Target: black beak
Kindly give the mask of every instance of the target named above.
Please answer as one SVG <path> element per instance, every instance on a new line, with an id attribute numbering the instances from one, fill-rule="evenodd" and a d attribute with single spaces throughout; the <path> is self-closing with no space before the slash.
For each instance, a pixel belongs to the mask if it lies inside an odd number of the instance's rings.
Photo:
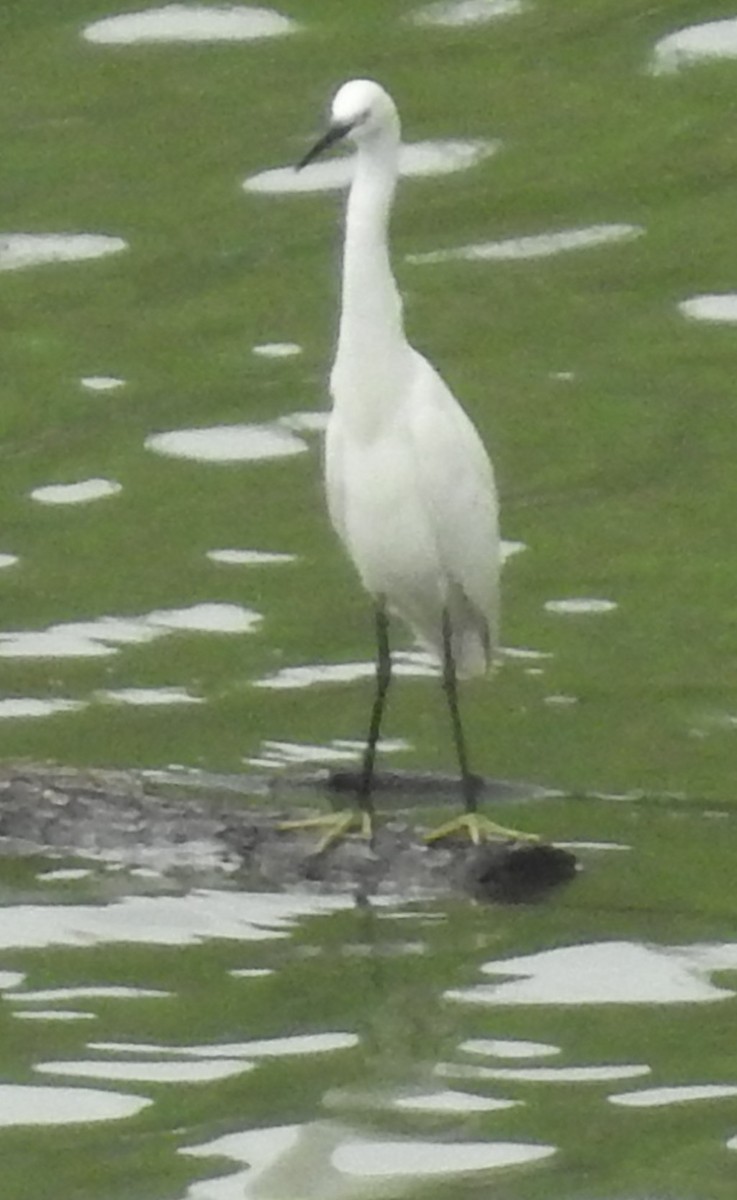
<path id="1" fill-rule="evenodd" d="M 295 168 L 298 172 L 319 156 L 326 149 L 347 135 L 351 128 L 351 124 L 333 124 L 327 130 L 296 165 Z"/>

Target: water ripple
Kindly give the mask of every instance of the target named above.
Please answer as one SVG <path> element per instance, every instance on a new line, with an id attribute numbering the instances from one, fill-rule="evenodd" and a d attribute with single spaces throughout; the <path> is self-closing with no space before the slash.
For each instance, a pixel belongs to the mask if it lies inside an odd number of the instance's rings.
<path id="1" fill-rule="evenodd" d="M 80 261 L 99 258 L 118 253 L 128 248 L 128 244 L 121 238 L 107 235 L 89 234 L 40 234 L 12 233 L 0 235 L 0 271 L 12 271 L 50 263 Z"/>
<path id="2" fill-rule="evenodd" d="M 717 323 L 737 323 L 737 294 L 730 293 L 700 295 L 684 300 L 678 304 L 679 311 L 689 319 Z"/>
<path id="3" fill-rule="evenodd" d="M 351 909 L 351 897 L 299 894 L 239 893 L 201 889 L 182 896 L 129 896 L 108 905 L 75 905 L 21 904 L 13 908 L 13 920 L 0 923 L 0 948 L 39 948 L 57 946 L 84 946 L 125 943 L 181 946 L 197 944 L 214 938 L 248 942 L 289 937 L 296 921 L 303 916 Z M 34 1001 L 69 999 L 93 993 L 75 988 L 32 993 L 7 991 L 4 998 Z M 120 999 L 137 995 L 137 989 L 123 989 Z"/>
<path id="4" fill-rule="evenodd" d="M 0 1084 L 0 1127 L 43 1125 L 60 1125 L 121 1119 L 136 1114 L 153 1102 L 147 1098 L 115 1092 L 83 1088 L 50 1087 Z"/>
<path id="5" fill-rule="evenodd" d="M 523 0 L 437 0 L 410 13 L 410 20 L 417 25 L 449 27 L 475 26 L 507 16 L 520 14 L 524 9 Z"/>
<path id="6" fill-rule="evenodd" d="M 489 242 L 470 244 L 459 247 L 407 255 L 407 261 L 416 264 L 431 264 L 457 260 L 476 261 L 507 261 L 545 258 L 565 252 L 585 249 L 604 244 L 631 240 L 642 235 L 645 231 L 642 227 L 629 224 L 606 224 Z"/>
<path id="7" fill-rule="evenodd" d="M 30 497 L 37 502 L 50 505 L 69 505 L 86 503 L 118 494 L 122 491 L 122 485 L 117 481 L 99 478 L 93 478 L 73 483 L 48 485 L 36 487 L 30 493 Z"/>
<path id="8" fill-rule="evenodd" d="M 244 425 L 183 429 L 151 434 L 145 438 L 145 448 L 165 456 L 204 462 L 214 462 L 227 463 L 241 461 L 252 461 L 288 457 L 306 452 L 308 447 L 304 440 L 280 425 Z"/>
<path id="9" fill-rule="evenodd" d="M 279 1195 L 295 1195 L 300 1189 L 297 1181 L 308 1168 L 314 1195 L 344 1195 L 346 1186 L 358 1180 L 389 1181 L 395 1188 L 401 1181 L 461 1174 L 525 1164 L 547 1158 L 555 1153 L 555 1147 L 527 1142 L 461 1141 L 444 1142 L 400 1137 L 385 1139 L 363 1136 L 337 1123 L 315 1122 L 304 1125 L 287 1125 L 226 1135 L 204 1144 L 185 1148 L 180 1153 L 200 1157 L 220 1157 L 247 1164 L 247 1169 L 229 1177 L 201 1181 L 188 1188 L 187 1200 L 244 1200 L 262 1194 L 267 1178 L 276 1182 L 278 1172 L 281 1181 Z"/>
<path id="10" fill-rule="evenodd" d="M 703 1003 L 727 999 L 735 994 L 732 989 L 714 986 L 710 979 L 711 972 L 737 969 L 737 943 L 698 944 L 676 947 L 661 947 L 631 942 L 612 941 L 559 948 L 527 956 L 487 963 L 481 968 L 486 975 L 521 976 L 515 980 L 448 991 L 446 997 L 453 1000 L 490 1005 L 654 1004 Z"/>
<path id="11" fill-rule="evenodd" d="M 609 1097 L 610 1103 L 627 1107 L 661 1107 L 681 1103 L 730 1097 L 737 1095 L 737 1085 L 712 1085 L 688 1085 L 647 1089 L 634 1092 L 617 1094 Z"/>
<path id="12" fill-rule="evenodd" d="M 211 1060 L 243 1058 L 254 1059 L 309 1055 L 317 1053 L 328 1053 L 353 1048 L 360 1043 L 356 1034 L 344 1032 L 324 1032 L 315 1034 L 305 1034 L 221 1044 L 183 1045 L 174 1045 L 142 1043 L 96 1042 L 88 1044 L 90 1049 L 107 1053 L 147 1055 L 176 1055 Z"/>
<path id="13" fill-rule="evenodd" d="M 737 19 L 729 18 L 682 28 L 664 37 L 656 43 L 650 67 L 652 74 L 672 73 L 702 61 L 737 58 Z"/>
<path id="14" fill-rule="evenodd" d="M 418 177 L 440 175 L 468 169 L 480 163 L 498 151 L 501 143 L 491 140 L 456 140 L 426 141 L 401 145 L 399 163 L 401 175 Z M 312 163 L 300 171 L 291 166 L 268 170 L 246 178 L 242 186 L 246 192 L 270 194 L 318 192 L 344 188 L 351 184 L 354 168 L 354 154 Z"/>
<path id="15" fill-rule="evenodd" d="M 479 1080 L 516 1081 L 520 1082 L 561 1084 L 578 1083 L 593 1083 L 632 1078 L 650 1074 L 652 1069 L 645 1064 L 545 1067 L 501 1068 L 449 1063 L 438 1063 L 434 1073 L 444 1078 L 451 1077 Z"/>
<path id="16" fill-rule="evenodd" d="M 120 646 L 147 643 L 176 631 L 213 634 L 240 634 L 253 632 L 263 621 L 260 613 L 235 604 L 213 602 L 194 605 L 180 609 L 164 609 L 133 617 L 119 617 L 103 616 L 90 621 L 59 624 L 37 631 L 0 632 L 0 658 L 77 658 L 104 657 L 116 654 Z M 80 702 L 61 700 L 27 701 L 6 701 L 11 706 L 6 716 L 34 716 L 79 707 Z M 138 694 L 136 702 L 142 703 L 141 689 L 131 689 Z M 174 702 L 169 688 L 167 702 Z M 176 702 L 183 702 L 180 694 Z M 13 705 L 22 709 L 14 711 Z"/>
<path id="17" fill-rule="evenodd" d="M 189 1084 L 208 1083 L 246 1073 L 254 1069 L 254 1064 L 239 1060 L 224 1060 L 215 1062 L 188 1061 L 184 1062 L 107 1062 L 93 1061 L 43 1062 L 35 1064 L 34 1070 L 43 1073 L 83 1078 L 100 1079 L 116 1081 Z"/>
<path id="18" fill-rule="evenodd" d="M 560 1054 L 560 1047 L 551 1044 L 510 1039 L 468 1039 L 460 1044 L 458 1049 L 466 1053 L 512 1059 L 544 1057 Z"/>
<path id="19" fill-rule="evenodd" d="M 107 45 L 132 45 L 144 43 L 246 41 L 277 37 L 293 33 L 298 27 L 295 22 L 271 9 L 238 5 L 220 6 L 170 4 L 160 8 L 124 14 L 103 19 L 86 26 L 81 34 L 89 42 Z"/>

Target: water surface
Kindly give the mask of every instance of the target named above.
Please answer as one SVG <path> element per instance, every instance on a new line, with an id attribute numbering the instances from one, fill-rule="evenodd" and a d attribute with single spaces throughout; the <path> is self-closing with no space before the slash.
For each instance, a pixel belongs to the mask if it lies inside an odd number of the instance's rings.
<path id="1" fill-rule="evenodd" d="M 735 330 L 734 64 L 723 13 L 675 13 L 634 0 L 424 5 L 295 0 L 286 8 L 71 3 L 16 8 L 3 37 L 0 277 L 3 328 L 0 677 L 3 758 L 67 764 L 277 773 L 357 761 L 367 718 L 372 656 L 370 608 L 327 525 L 320 479 L 320 442 L 335 329 L 338 227 L 350 165 L 336 157 L 296 176 L 292 166 L 321 125 L 330 91 L 349 74 L 377 74 L 400 100 L 407 146 L 393 227 L 394 260 L 410 334 L 462 399 L 494 454 L 506 540 L 527 547 L 504 566 L 503 657 L 495 676 L 463 689 L 473 766 L 534 798 L 500 805 L 498 817 L 573 846 L 584 869 L 569 889 L 539 907 L 500 910 L 447 902 L 355 911 L 350 899 L 243 894 L 233 872 L 193 851 L 131 870 L 119 863 L 9 855 L 0 861 L 3 1022 L 0 1110 L 6 1200 L 229 1200 L 249 1196 L 504 1196 L 504 1200 L 733 1200 L 737 1136 L 735 1026 L 735 656 Z M 397 681 L 381 748 L 386 764 L 416 771 L 454 767 L 436 666 L 396 628 Z M 448 815 L 421 805 L 425 821 Z"/>

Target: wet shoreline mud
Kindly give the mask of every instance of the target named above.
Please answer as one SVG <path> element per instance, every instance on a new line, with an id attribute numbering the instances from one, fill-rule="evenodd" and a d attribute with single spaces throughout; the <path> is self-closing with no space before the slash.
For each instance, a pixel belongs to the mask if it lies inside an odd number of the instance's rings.
<path id="1" fill-rule="evenodd" d="M 412 807 L 418 804 L 458 803 L 457 795 L 451 799 L 453 781 L 443 776 L 388 772 L 377 776 L 376 802 L 380 815 L 372 846 L 360 838 L 349 837 L 316 855 L 320 834 L 311 829 L 283 830 L 282 823 L 348 807 L 354 778 L 351 772 L 325 770 L 295 775 L 219 775 L 202 772 L 77 769 L 47 764 L 0 764 L 0 854 L 6 856 L 42 853 L 89 858 L 198 877 L 224 873 L 245 889 L 268 890 L 299 889 L 351 893 L 359 900 L 376 895 L 392 895 L 406 899 L 455 895 L 508 903 L 537 901 L 576 874 L 576 860 L 569 851 L 543 843 L 497 840 L 474 846 L 461 836 L 428 846 L 422 826 L 413 820 Z M 482 802 L 508 798 L 515 785 L 480 779 L 479 792 Z"/>

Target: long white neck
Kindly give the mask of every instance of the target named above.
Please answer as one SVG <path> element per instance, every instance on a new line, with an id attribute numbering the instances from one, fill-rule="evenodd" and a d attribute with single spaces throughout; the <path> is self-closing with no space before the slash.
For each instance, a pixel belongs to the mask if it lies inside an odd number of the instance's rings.
<path id="1" fill-rule="evenodd" d="M 342 281 L 342 304 L 336 365 L 349 357 L 355 368 L 364 362 L 376 364 L 377 357 L 399 353 L 404 344 L 401 300 L 391 269 L 388 245 L 388 225 L 398 172 L 399 128 L 384 129 L 380 135 L 359 145 L 354 175 L 347 206 Z"/>

